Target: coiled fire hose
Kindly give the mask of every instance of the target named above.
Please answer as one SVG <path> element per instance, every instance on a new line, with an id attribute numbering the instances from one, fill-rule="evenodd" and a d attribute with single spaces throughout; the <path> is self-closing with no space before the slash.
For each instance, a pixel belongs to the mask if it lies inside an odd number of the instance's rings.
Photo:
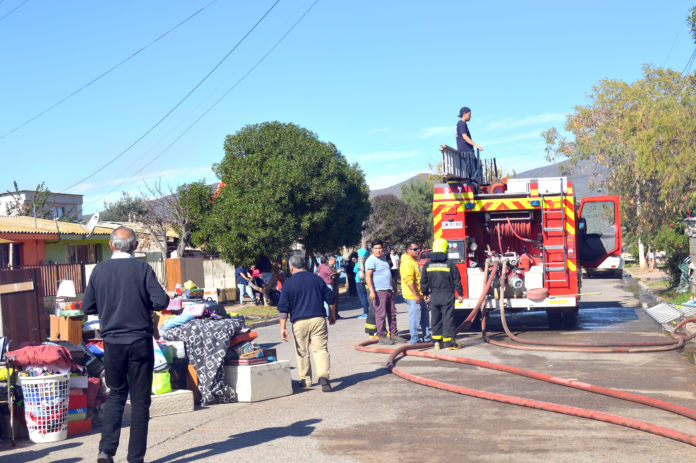
<path id="1" fill-rule="evenodd" d="M 409 381 L 435 388 L 483 399 L 533 408 L 605 422 L 639 430 L 682 442 L 696 447 L 696 436 L 668 428 L 629 418 L 571 406 L 473 389 L 424 378 L 403 371 L 396 367 L 397 356 L 407 355 L 459 363 L 506 372 L 565 386 L 646 405 L 667 411 L 696 420 L 696 411 L 678 405 L 639 395 L 547 375 L 529 370 L 461 357 L 415 350 L 433 347 L 433 343 L 425 343 L 413 345 L 405 345 L 395 349 L 368 347 L 378 341 L 370 338 L 356 345 L 355 349 L 359 351 L 390 354 L 387 365 L 391 372 Z"/>
<path id="2" fill-rule="evenodd" d="M 696 333 L 688 336 L 677 331 L 688 323 L 696 321 L 696 318 L 683 321 L 670 333 L 673 341 L 659 341 L 639 343 L 599 343 L 595 344 L 581 343 L 558 343 L 527 340 L 513 334 L 508 327 L 505 312 L 504 288 L 506 275 L 506 262 L 503 262 L 500 279 L 499 302 L 499 307 L 502 325 L 506 335 L 512 340 L 520 344 L 514 344 L 496 340 L 488 337 L 485 330 L 485 321 L 482 320 L 482 336 L 485 341 L 495 345 L 522 350 L 549 351 L 574 352 L 617 353 L 634 353 L 655 352 L 673 350 L 683 347 L 684 343 L 696 337 Z"/>

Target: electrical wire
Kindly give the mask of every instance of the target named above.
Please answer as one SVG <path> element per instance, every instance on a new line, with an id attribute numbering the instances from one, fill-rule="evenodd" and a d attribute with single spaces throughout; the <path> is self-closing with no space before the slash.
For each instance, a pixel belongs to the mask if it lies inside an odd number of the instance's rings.
<path id="1" fill-rule="evenodd" d="M 247 77 L 260 65 L 295 28 L 313 8 L 320 0 L 315 0 L 310 6 L 300 17 L 270 49 L 231 87 L 218 99 L 209 107 L 172 142 L 159 153 L 145 164 L 139 169 L 125 180 L 109 191 L 101 195 L 96 199 L 84 204 L 86 206 L 99 202 L 129 181 L 148 167 L 165 153 L 184 136 L 202 119 L 226 97 L 230 93 Z"/>
<path id="2" fill-rule="evenodd" d="M 21 4 L 17 6 L 4 15 L 5 16 L 0 17 L 0 21 L 4 20 L 4 19 L 10 15 L 18 9 L 27 3 L 30 0 L 24 0 Z"/>
<path id="3" fill-rule="evenodd" d="M 202 85 L 223 63 L 256 28 L 274 8 L 278 4 L 280 0 L 276 0 L 273 4 L 255 24 L 236 44 L 191 90 L 148 130 L 124 150 L 96 170 L 80 180 L 62 190 L 66 192 L 87 180 L 103 170 L 129 151 L 156 128 L 184 102 L 188 99 L 190 95 Z"/>
<path id="4" fill-rule="evenodd" d="M 695 49 L 682 72 L 682 74 L 685 74 L 691 67 L 696 57 L 696 49 Z"/>
<path id="5" fill-rule="evenodd" d="M 2 135 L 0 139 L 4 138 L 27 125 L 53 109 L 70 98 L 76 95 L 116 69 L 130 60 L 184 24 L 203 11 L 218 0 L 213 0 L 153 40 L 118 63 L 58 101 L 35 115 L 21 124 Z"/>

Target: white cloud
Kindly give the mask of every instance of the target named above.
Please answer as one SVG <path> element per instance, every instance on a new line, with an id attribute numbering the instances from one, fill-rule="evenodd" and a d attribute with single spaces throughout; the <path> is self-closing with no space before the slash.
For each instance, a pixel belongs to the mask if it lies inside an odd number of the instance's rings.
<path id="1" fill-rule="evenodd" d="M 489 123 L 485 126 L 484 130 L 491 130 L 508 129 L 539 125 L 559 124 L 565 121 L 565 114 L 561 113 L 544 113 L 537 115 L 533 115 L 521 117 L 508 117 Z"/>
<path id="2" fill-rule="evenodd" d="M 402 172 L 393 172 L 375 175 L 369 175 L 365 178 L 371 190 L 375 190 L 385 188 L 402 182 L 418 174 L 418 171 L 406 171 Z"/>
<path id="3" fill-rule="evenodd" d="M 455 126 L 453 125 L 451 126 L 436 126 L 426 127 L 421 130 L 416 136 L 417 138 L 422 139 L 426 139 L 451 135 L 455 135 Z"/>
<path id="4" fill-rule="evenodd" d="M 543 140 L 541 136 L 541 130 L 532 131 L 525 133 L 511 136 L 503 138 L 495 138 L 491 141 L 485 143 L 485 147 L 491 146 L 500 145 L 519 142 L 520 141 L 536 139 L 541 143 Z"/>

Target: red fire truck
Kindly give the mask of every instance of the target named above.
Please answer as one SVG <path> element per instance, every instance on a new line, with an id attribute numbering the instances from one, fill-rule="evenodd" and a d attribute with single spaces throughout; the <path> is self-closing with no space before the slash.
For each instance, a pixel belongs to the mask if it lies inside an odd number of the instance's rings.
<path id="1" fill-rule="evenodd" d="M 453 148 L 442 145 L 444 182 L 435 185 L 433 204 L 434 238 L 445 238 L 449 244 L 449 259 L 455 262 L 460 272 L 464 294 L 463 302 L 455 304 L 461 315 L 467 315 L 476 305 L 488 277 L 486 271 L 494 262 L 505 263 L 504 294 L 506 312 L 546 310 L 551 326 L 573 326 L 577 320 L 581 281 L 581 268 L 597 269 L 606 259 L 621 255 L 621 230 L 619 198 L 615 196 L 587 197 L 577 204 L 572 183 L 566 177 L 497 179 L 481 175 L 478 182 L 463 178 L 460 155 Z M 481 309 L 498 309 L 500 289 L 494 280 L 488 296 Z"/>

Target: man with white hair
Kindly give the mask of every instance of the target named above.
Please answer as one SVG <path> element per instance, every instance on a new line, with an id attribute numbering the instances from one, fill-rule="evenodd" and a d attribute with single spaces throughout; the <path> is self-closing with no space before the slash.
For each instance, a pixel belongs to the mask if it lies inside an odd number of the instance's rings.
<path id="1" fill-rule="evenodd" d="M 297 359 L 297 367 L 301 385 L 305 387 L 312 387 L 312 374 L 309 353 L 310 346 L 316 364 L 318 381 L 324 392 L 331 392 L 332 388 L 329 382 L 330 360 L 328 349 L 328 328 L 324 303 L 330 304 L 334 303 L 335 295 L 320 276 L 306 270 L 306 265 L 303 257 L 294 254 L 289 260 L 289 265 L 292 276 L 284 283 L 278 305 L 281 338 L 287 342 L 290 336 L 287 327 L 287 319 L 291 320 Z"/>
<path id="2" fill-rule="evenodd" d="M 147 263 L 133 258 L 138 242 L 134 231 L 126 227 L 119 227 L 112 232 L 109 243 L 113 252 L 111 260 L 99 263 L 92 272 L 82 303 L 85 314 L 98 314 L 101 334 L 104 341 L 104 360 L 106 383 L 110 391 L 105 406 L 102 435 L 99 445 L 98 463 L 112 463 L 118 447 L 124 406 L 129 395 L 131 400 L 131 423 L 127 459 L 128 463 L 143 462 L 146 451 L 154 360 L 152 310 L 158 311 L 168 307 L 169 298 L 159 283 L 153 270 Z"/>

